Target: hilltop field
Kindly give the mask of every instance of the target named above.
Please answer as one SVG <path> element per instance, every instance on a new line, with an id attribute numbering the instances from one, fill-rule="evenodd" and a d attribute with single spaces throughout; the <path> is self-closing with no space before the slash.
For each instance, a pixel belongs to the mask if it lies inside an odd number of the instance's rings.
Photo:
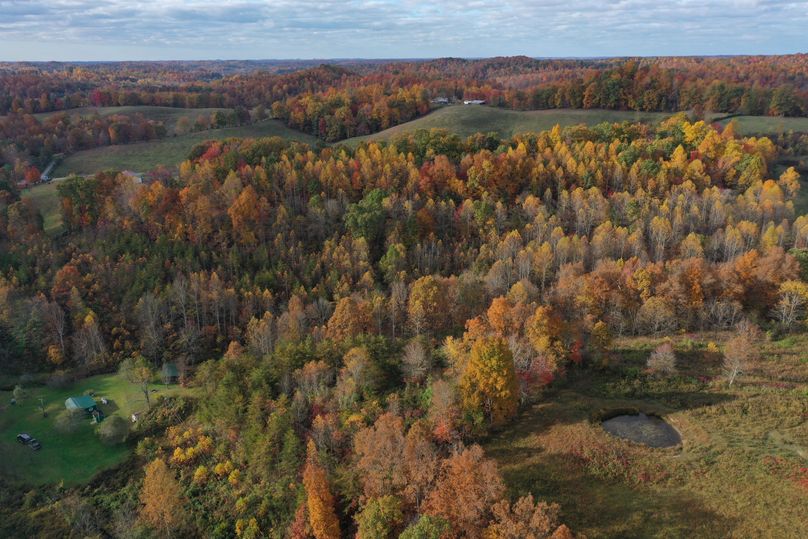
<path id="1" fill-rule="evenodd" d="M 256 124 L 227 128 L 207 130 L 146 142 L 101 147 L 75 153 L 60 163 L 54 172 L 54 177 L 62 177 L 71 174 L 91 174 L 101 170 L 113 169 L 120 170 L 147 171 L 159 165 L 172 167 L 184 160 L 195 145 L 208 140 L 220 140 L 236 137 L 266 137 L 277 136 L 316 145 L 317 139 L 308 135 L 288 128 L 276 120 L 267 120 Z"/>
<path id="2" fill-rule="evenodd" d="M 86 117 L 96 115 L 103 117 L 114 115 L 142 114 L 145 118 L 163 123 L 169 135 L 177 134 L 177 125 L 181 118 L 186 118 L 192 123 L 202 116 L 209 116 L 216 112 L 229 113 L 234 109 L 222 108 L 188 108 L 153 106 L 111 106 L 109 107 L 83 107 L 61 111 L 38 113 L 33 115 L 40 121 L 58 114 L 66 114 L 70 116 L 77 116 Z"/>
<path id="3" fill-rule="evenodd" d="M 579 124 L 594 125 L 605 122 L 633 122 L 656 123 L 670 116 L 670 113 L 603 110 L 557 109 L 530 111 L 518 111 L 482 106 L 453 105 L 440 108 L 425 116 L 393 127 L 375 134 L 348 139 L 342 143 L 354 146 L 361 142 L 371 140 L 390 140 L 396 137 L 422 129 L 446 129 L 462 137 L 466 137 L 478 132 L 496 132 L 500 137 L 507 138 L 520 133 L 547 130 L 558 124 L 562 127 Z M 740 134 L 774 134 L 790 131 L 808 131 L 808 118 L 787 118 L 763 116 L 729 116 L 723 115 L 713 115 L 716 122 L 725 125 L 730 121 L 735 120 Z"/>
<path id="4" fill-rule="evenodd" d="M 479 132 L 495 132 L 501 137 L 506 138 L 524 132 L 548 130 L 557 124 L 563 127 L 578 124 L 593 125 L 604 122 L 657 122 L 669 116 L 669 113 L 641 113 L 630 111 L 588 110 L 558 109 L 534 111 L 518 111 L 482 106 L 453 105 L 439 108 L 427 115 L 412 121 L 401 124 L 371 135 L 352 138 L 342 142 L 352 146 L 364 141 L 373 140 L 390 140 L 395 137 L 422 129 L 446 129 L 462 137 L 466 137 Z"/>

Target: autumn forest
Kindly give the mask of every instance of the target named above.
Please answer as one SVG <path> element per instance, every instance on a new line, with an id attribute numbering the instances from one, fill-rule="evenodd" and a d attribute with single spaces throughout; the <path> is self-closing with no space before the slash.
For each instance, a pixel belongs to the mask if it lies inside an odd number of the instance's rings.
<path id="1" fill-rule="evenodd" d="M 0 63 L 0 431 L 10 464 L 0 464 L 0 536 L 57 537 L 423 538 L 724 537 L 805 537 L 808 506 L 808 362 L 808 217 L 802 182 L 808 156 L 808 130 L 755 131 L 734 116 L 761 122 L 808 117 L 808 54 L 782 56 L 621 58 L 550 60 L 514 57 L 412 61 L 239 62 Z M 626 112 L 626 121 L 580 123 L 504 136 L 494 126 L 466 138 L 446 129 L 415 129 L 381 141 L 372 135 L 448 108 Z M 202 136 L 180 159 L 147 170 L 99 169 L 94 174 L 54 174 L 65 157 L 182 140 Z M 630 410 L 671 423 L 682 440 L 663 449 L 609 435 L 599 423 Z M 59 446 L 99 462 L 83 472 L 66 459 L 44 475 L 29 475 Z M 219 131 L 275 125 L 301 133 L 297 140 L 278 136 L 216 136 Z M 63 409 L 64 398 L 83 394 L 95 398 L 104 420 Z M 34 452 L 13 442 L 18 430 L 34 428 L 44 448 Z M 728 494 L 742 481 L 755 510 Z M 631 120 L 633 112 L 665 113 L 658 122 Z"/>

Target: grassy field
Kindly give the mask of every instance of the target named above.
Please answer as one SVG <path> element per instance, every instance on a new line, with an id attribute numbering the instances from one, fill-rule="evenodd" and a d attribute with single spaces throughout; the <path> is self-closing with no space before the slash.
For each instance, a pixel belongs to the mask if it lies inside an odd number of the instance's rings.
<path id="1" fill-rule="evenodd" d="M 61 210 L 57 193 L 57 187 L 60 180 L 35 186 L 22 192 L 22 197 L 30 199 L 43 216 L 45 232 L 49 234 L 57 233 L 62 228 L 62 217 Z"/>
<path id="2" fill-rule="evenodd" d="M 317 142 L 316 138 L 288 128 L 277 120 L 268 120 L 256 124 L 238 127 L 203 131 L 154 141 L 96 148 L 71 155 L 59 164 L 54 173 L 55 177 L 66 176 L 72 173 L 81 174 L 91 174 L 105 169 L 130 170 L 141 172 L 148 171 L 158 165 L 174 166 L 184 160 L 192 148 L 198 143 L 214 139 L 219 140 L 234 137 L 265 137 L 276 136 L 313 144 Z"/>
<path id="3" fill-rule="evenodd" d="M 495 132 L 504 137 L 509 137 L 520 133 L 547 130 L 557 124 L 563 127 L 580 124 L 593 125 L 604 122 L 620 122 L 624 121 L 656 123 L 672 114 L 667 113 L 601 110 L 597 109 L 557 109 L 534 111 L 516 111 L 483 106 L 473 106 L 455 105 L 440 108 L 423 117 L 388 129 L 375 134 L 349 139 L 342 142 L 352 146 L 366 140 L 389 140 L 397 136 L 421 129 L 441 128 L 453 132 L 464 138 L 478 132 Z M 808 118 L 784 118 L 761 116 L 738 116 L 731 118 L 719 119 L 717 123 L 726 124 L 733 118 L 737 122 L 739 134 L 774 134 L 785 131 L 808 131 Z"/>
<path id="4" fill-rule="evenodd" d="M 526 410 L 507 430 L 493 437 L 485 444 L 489 455 L 497 459 L 512 494 L 523 495 L 527 493 L 562 505 L 562 520 L 591 539 L 604 537 L 639 538 L 664 537 L 808 537 L 808 411 L 808 357 L 803 352 L 808 344 L 808 334 L 764 345 L 762 365 L 730 388 L 720 378 L 718 359 L 703 350 L 708 336 L 697 336 L 695 350 L 685 351 L 682 341 L 676 344 L 680 376 L 669 380 L 655 380 L 641 373 L 646 357 L 658 342 L 651 339 L 626 340 L 617 344 L 616 363 L 608 372 L 587 371 L 571 375 L 569 382 L 546 396 L 542 402 Z M 601 411 L 629 408 L 664 416 L 683 436 L 681 448 L 651 449 L 609 436 L 596 421 Z"/>
<path id="5" fill-rule="evenodd" d="M 790 117 L 786 118 L 782 117 L 762 116 L 733 116 L 735 117 L 721 119 L 716 122 L 724 125 L 734 120 L 737 125 L 737 132 L 744 135 L 752 135 L 756 134 L 773 135 L 790 131 L 799 132 L 808 132 L 808 117 Z"/>
<path id="6" fill-rule="evenodd" d="M 669 116 L 669 113 L 645 113 L 626 111 L 588 110 L 575 110 L 567 109 L 532 111 L 517 111 L 481 106 L 471 106 L 458 105 L 442 107 L 423 117 L 388 129 L 372 135 L 348 139 L 345 143 L 351 145 L 368 140 L 389 140 L 394 137 L 421 129 L 443 128 L 464 137 L 480 132 L 497 132 L 502 138 L 525 132 L 548 130 L 557 124 L 564 126 L 582 124 L 593 125 L 604 122 L 657 122 Z"/>
<path id="7" fill-rule="evenodd" d="M 117 114 L 125 115 L 134 114 L 142 114 L 145 118 L 162 122 L 170 135 L 174 134 L 178 120 L 183 117 L 188 117 L 192 123 L 201 115 L 209 116 L 216 111 L 229 111 L 233 109 L 219 108 L 202 108 L 196 109 L 154 106 L 117 106 L 113 107 L 83 107 L 64 111 L 72 116 L 89 116 L 93 115 L 106 116 Z M 41 120 L 62 112 L 37 113 L 34 116 Z"/>
<path id="8" fill-rule="evenodd" d="M 110 401 L 109 405 L 99 405 L 107 416 L 118 415 L 128 419 L 133 411 L 145 410 L 146 406 L 143 396 L 136 387 L 116 375 L 101 375 L 85 379 L 66 389 L 55 389 L 47 387 L 28 388 L 28 397 L 21 403 L 10 405 L 11 393 L 0 391 L 0 473 L 13 480 L 35 485 L 64 481 L 67 486 L 83 483 L 99 471 L 116 465 L 126 459 L 131 449 L 129 445 L 108 446 L 103 444 L 95 434 L 89 418 L 76 432 L 64 434 L 54 428 L 54 417 L 64 409 L 64 400 L 71 396 L 79 396 L 89 389 L 94 390 L 97 400 L 104 396 Z M 42 449 L 36 452 L 16 442 L 15 436 L 23 432 L 32 435 L 42 443 Z M 166 395 L 189 391 L 175 385 L 169 386 L 153 385 L 158 391 L 153 395 Z M 40 396 L 44 398 L 48 417 L 44 419 L 38 408 Z"/>

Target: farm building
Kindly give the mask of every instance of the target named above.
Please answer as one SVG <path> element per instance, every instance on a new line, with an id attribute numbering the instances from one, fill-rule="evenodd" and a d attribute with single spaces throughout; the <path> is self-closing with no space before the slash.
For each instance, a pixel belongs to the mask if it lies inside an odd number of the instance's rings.
<path id="1" fill-rule="evenodd" d="M 175 383 L 179 380 L 179 372 L 176 363 L 168 362 L 163 364 L 161 371 L 161 376 L 164 384 Z"/>
<path id="2" fill-rule="evenodd" d="M 85 395 L 85 396 L 74 397 L 70 397 L 65 401 L 65 405 L 66 409 L 70 410 L 79 409 L 84 410 L 90 414 L 96 408 L 97 404 L 93 398 Z"/>
<path id="3" fill-rule="evenodd" d="M 471 100 L 465 100 L 463 101 L 464 105 L 480 105 L 485 104 L 485 100 L 478 99 L 475 99 Z"/>
<path id="4" fill-rule="evenodd" d="M 143 184 L 143 173 L 134 172 L 129 170 L 124 170 L 121 174 L 133 180 L 137 184 Z"/>

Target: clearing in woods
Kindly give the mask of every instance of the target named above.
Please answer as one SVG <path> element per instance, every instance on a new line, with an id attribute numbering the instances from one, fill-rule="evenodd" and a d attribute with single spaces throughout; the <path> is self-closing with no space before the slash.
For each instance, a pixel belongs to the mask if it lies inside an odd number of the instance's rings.
<path id="1" fill-rule="evenodd" d="M 45 386 L 26 388 L 27 396 L 15 405 L 10 405 L 12 393 L 0 391 L 0 474 L 14 481 L 30 485 L 53 484 L 64 481 L 65 485 L 70 486 L 85 482 L 98 472 L 116 465 L 126 459 L 132 449 L 131 445 L 125 444 L 111 446 L 103 444 L 95 433 L 89 417 L 74 432 L 64 433 L 55 428 L 54 420 L 65 408 L 64 402 L 69 397 L 81 395 L 92 389 L 100 409 L 108 416 L 119 415 L 128 421 L 132 413 L 146 409 L 145 399 L 139 388 L 116 374 L 107 374 L 83 379 L 65 388 L 53 388 Z M 153 402 L 158 396 L 187 394 L 191 391 L 176 385 L 151 384 Z M 15 441 L 18 433 L 27 433 L 42 442 L 42 449 L 37 452 Z M 40 408 L 40 396 L 43 400 L 48 417 L 43 417 Z M 101 396 L 108 399 L 109 405 L 100 404 Z"/>
<path id="2" fill-rule="evenodd" d="M 721 343 L 727 336 L 716 332 L 674 339 L 679 375 L 668 378 L 654 378 L 643 372 L 648 355 L 664 339 L 644 338 L 622 339 L 615 344 L 613 362 L 597 377 L 589 370 L 570 374 L 569 380 L 550 390 L 538 403 L 525 410 L 513 423 L 484 443 L 487 453 L 497 460 L 513 497 L 532 493 L 535 497 L 562 505 L 562 520 L 591 539 L 610 537 L 633 538 L 672 537 L 772 537 L 771 523 L 778 523 L 777 537 L 808 537 L 808 379 L 807 334 L 763 344 L 761 364 L 730 388 L 722 378 L 719 354 L 707 350 L 708 341 Z M 654 449 L 613 437 L 602 428 L 599 420 L 605 412 L 630 409 L 662 416 L 682 434 L 681 447 Z"/>

